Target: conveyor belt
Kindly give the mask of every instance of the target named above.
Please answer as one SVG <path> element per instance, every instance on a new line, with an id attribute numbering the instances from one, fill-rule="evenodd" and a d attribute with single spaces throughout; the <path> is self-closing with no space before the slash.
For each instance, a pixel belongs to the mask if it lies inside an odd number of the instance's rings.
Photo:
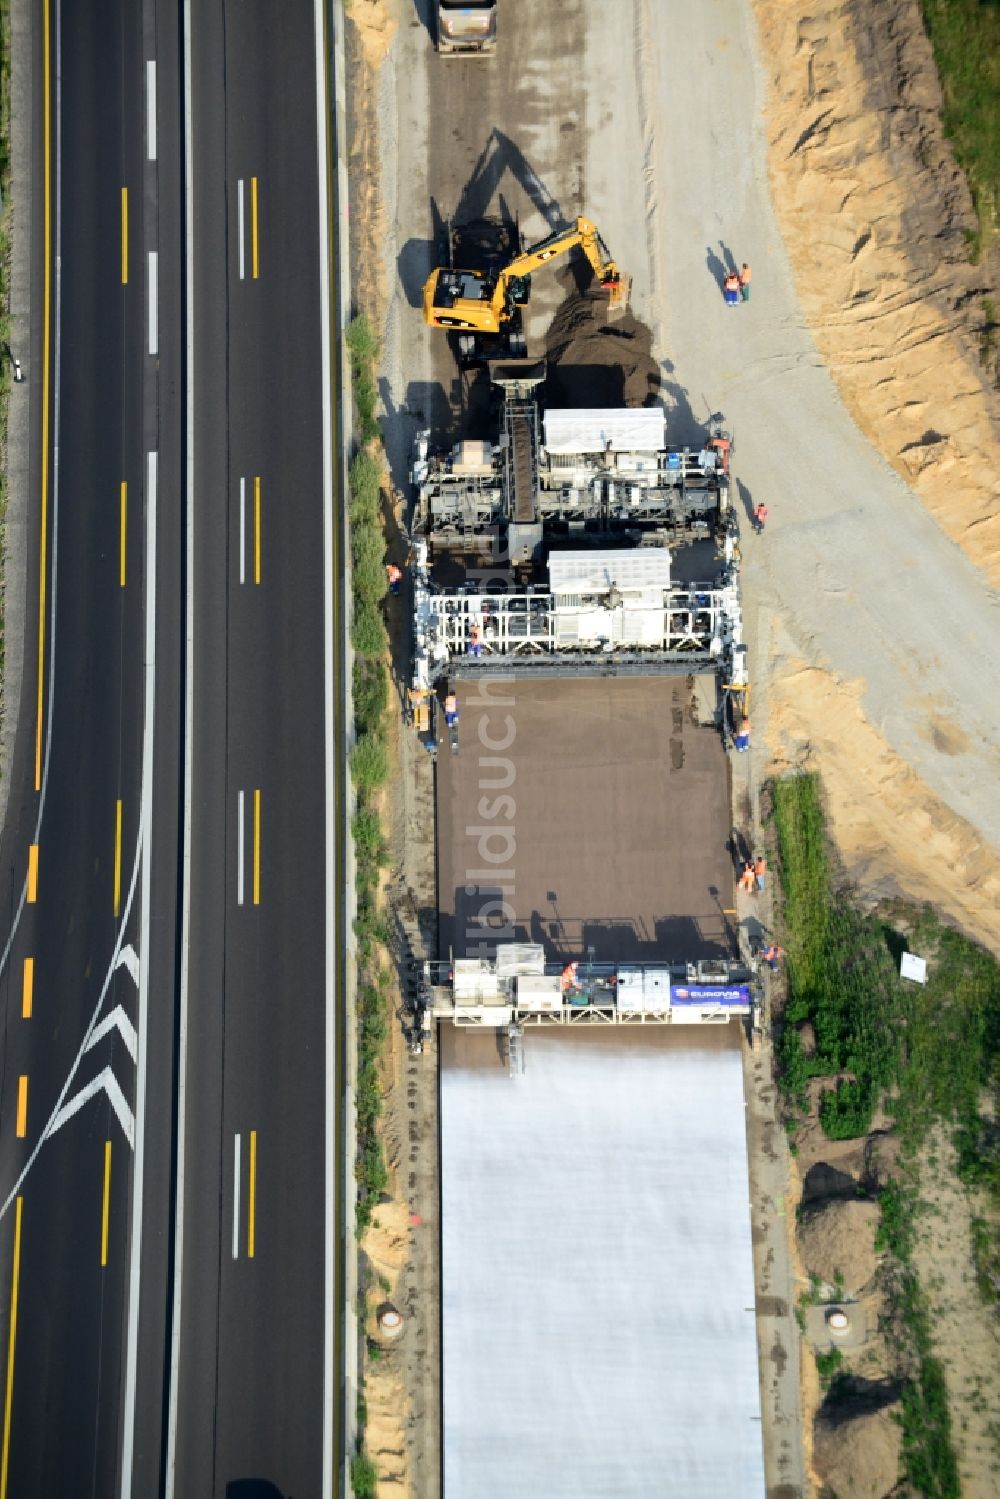
<path id="1" fill-rule="evenodd" d="M 517 523 L 532 523 L 535 518 L 535 481 L 532 448 L 532 427 L 527 415 L 517 414 L 512 417 L 511 427 L 512 439 L 512 467 L 514 486 L 514 518 Z"/>

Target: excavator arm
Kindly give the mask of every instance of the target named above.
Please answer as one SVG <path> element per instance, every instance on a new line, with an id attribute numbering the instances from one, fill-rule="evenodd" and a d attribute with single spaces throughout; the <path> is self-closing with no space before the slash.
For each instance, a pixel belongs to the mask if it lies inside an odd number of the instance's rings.
<path id="1" fill-rule="evenodd" d="M 576 247 L 582 248 L 595 274 L 601 281 L 618 279 L 618 268 L 611 258 L 595 225 L 580 216 L 572 228 L 558 231 L 521 253 L 504 270 L 503 275 L 510 277 L 525 277 L 552 260 L 568 253 Z"/>
<path id="2" fill-rule="evenodd" d="M 469 330 L 474 333 L 493 334 L 500 332 L 513 316 L 516 309 L 527 301 L 529 278 L 533 272 L 578 247 L 582 249 L 602 286 L 609 294 L 609 310 L 622 310 L 628 303 L 630 279 L 623 275 L 611 257 L 595 225 L 581 216 L 573 227 L 558 231 L 516 256 L 491 280 L 482 273 L 439 268 L 433 272 L 424 289 L 423 300 L 425 321 L 432 326 Z"/>

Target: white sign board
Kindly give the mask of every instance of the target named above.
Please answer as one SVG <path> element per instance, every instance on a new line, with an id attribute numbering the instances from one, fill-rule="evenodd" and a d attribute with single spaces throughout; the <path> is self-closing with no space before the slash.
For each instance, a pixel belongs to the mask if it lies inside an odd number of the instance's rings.
<path id="1" fill-rule="evenodd" d="M 900 974 L 902 978 L 909 979 L 921 984 L 926 984 L 927 978 L 927 967 L 926 960 L 908 952 L 904 952 L 901 957 L 900 964 Z"/>

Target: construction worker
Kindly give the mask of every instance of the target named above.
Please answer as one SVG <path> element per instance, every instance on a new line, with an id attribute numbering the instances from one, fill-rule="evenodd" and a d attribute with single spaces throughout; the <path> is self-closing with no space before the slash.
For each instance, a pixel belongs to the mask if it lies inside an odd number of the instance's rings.
<path id="1" fill-rule="evenodd" d="M 385 567 L 390 594 L 397 597 L 400 593 L 401 585 L 403 575 L 402 570 L 395 562 L 388 562 Z"/>
<path id="2" fill-rule="evenodd" d="M 758 854 L 753 865 L 753 871 L 758 892 L 765 891 L 766 861 L 763 855 Z"/>
<path id="3" fill-rule="evenodd" d="M 753 514 L 753 522 L 755 531 L 758 535 L 764 532 L 765 527 L 768 516 L 768 507 L 763 502 L 759 502 L 755 508 Z"/>
<path id="4" fill-rule="evenodd" d="M 750 287 L 752 276 L 751 268 L 748 263 L 744 262 L 738 277 L 741 298 L 744 303 L 749 302 L 750 296 Z"/>
<path id="5" fill-rule="evenodd" d="M 745 862 L 743 870 L 738 883 L 741 890 L 748 894 L 753 893 L 754 887 L 754 866 L 750 860 Z"/>
<path id="6" fill-rule="evenodd" d="M 778 971 L 781 958 L 786 954 L 783 948 L 772 942 L 765 946 L 761 952 L 761 957 L 768 965 L 773 973 Z"/>
<path id="7" fill-rule="evenodd" d="M 457 696 L 454 692 L 449 692 L 445 698 L 444 709 L 446 723 L 449 728 L 453 727 L 457 724 L 459 717 L 459 706 Z"/>
<path id="8" fill-rule="evenodd" d="M 572 961 L 565 966 L 560 977 L 560 987 L 563 994 L 576 987 L 578 971 L 578 962 Z"/>
<path id="9" fill-rule="evenodd" d="M 477 658 L 481 656 L 482 650 L 482 636 L 481 627 L 477 624 L 473 624 L 470 628 L 467 646 L 467 654 L 471 655 Z"/>
<path id="10" fill-rule="evenodd" d="M 750 746 L 751 724 L 750 718 L 744 715 L 741 719 L 735 738 L 735 747 L 737 751 L 744 752 L 748 750 Z"/>
<path id="11" fill-rule="evenodd" d="M 724 283 L 724 298 L 727 305 L 732 306 L 738 305 L 740 298 L 740 279 L 734 270 L 727 274 Z"/>

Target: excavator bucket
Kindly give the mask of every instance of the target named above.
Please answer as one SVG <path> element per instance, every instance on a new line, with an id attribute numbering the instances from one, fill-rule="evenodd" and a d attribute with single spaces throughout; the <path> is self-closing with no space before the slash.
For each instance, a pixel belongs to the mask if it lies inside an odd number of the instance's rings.
<path id="1" fill-rule="evenodd" d="M 631 275 L 619 271 L 613 276 L 608 278 L 602 282 L 602 286 L 608 293 L 608 315 L 609 319 L 620 317 L 628 310 L 630 298 L 632 279 Z"/>

